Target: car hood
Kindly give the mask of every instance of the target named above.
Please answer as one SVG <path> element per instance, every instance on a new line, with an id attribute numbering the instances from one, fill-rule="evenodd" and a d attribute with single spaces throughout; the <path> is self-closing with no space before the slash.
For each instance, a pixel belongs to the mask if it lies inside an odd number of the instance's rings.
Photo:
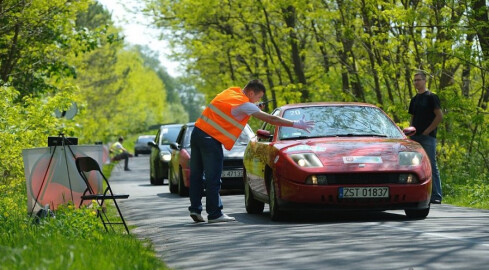
<path id="1" fill-rule="evenodd" d="M 372 167 L 384 167 L 389 166 L 390 168 L 397 167 L 399 162 L 398 156 L 399 152 L 425 152 L 419 144 L 413 141 L 406 139 L 365 138 L 323 138 L 317 139 L 285 142 L 276 143 L 275 146 L 280 151 L 288 155 L 296 153 L 307 153 L 314 152 L 324 166 L 340 167 L 357 166 L 360 164 L 366 164 Z"/>
<path id="2" fill-rule="evenodd" d="M 172 151 L 170 147 L 170 145 L 165 144 L 163 145 L 159 145 L 159 148 L 161 152 L 166 151 L 171 153 Z"/>
<path id="3" fill-rule="evenodd" d="M 235 144 L 231 150 L 226 150 L 223 146 L 223 150 L 224 158 L 237 158 L 241 159 L 243 158 L 246 147 L 246 145 L 236 144 Z"/>

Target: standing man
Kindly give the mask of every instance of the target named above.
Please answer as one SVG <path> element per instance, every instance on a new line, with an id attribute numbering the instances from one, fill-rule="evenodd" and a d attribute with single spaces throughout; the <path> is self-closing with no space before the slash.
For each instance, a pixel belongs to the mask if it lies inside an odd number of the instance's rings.
<path id="1" fill-rule="evenodd" d="M 417 90 L 417 95 L 412 98 L 409 107 L 409 113 L 412 115 L 410 124 L 416 128 L 416 135 L 410 137 L 411 139 L 421 144 L 428 155 L 430 160 L 432 171 L 432 187 L 431 204 L 441 204 L 442 198 L 442 193 L 440 176 L 436 160 L 436 140 L 437 128 L 439 124 L 443 119 L 443 115 L 441 110 L 440 101 L 437 95 L 427 90 L 426 85 L 426 75 L 422 72 L 417 72 L 414 77 L 414 85 Z"/>
<path id="2" fill-rule="evenodd" d="M 132 157 L 132 154 L 131 154 L 124 148 L 122 144 L 124 140 L 124 139 L 121 135 L 118 139 L 118 142 L 114 143 L 110 148 L 110 152 L 114 155 L 112 159 L 116 161 L 124 159 L 124 170 L 126 171 L 130 171 L 129 167 L 128 166 L 128 161 L 129 157 Z"/>
<path id="3" fill-rule="evenodd" d="M 281 126 L 289 126 L 308 131 L 315 126 L 313 122 L 304 120 L 292 121 L 263 112 L 255 103 L 261 99 L 265 92 L 265 87 L 260 80 L 252 80 L 242 89 L 235 87 L 231 87 L 218 94 L 210 103 L 196 122 L 191 135 L 190 186 L 189 192 L 190 200 L 190 217 L 196 222 L 205 222 L 201 215 L 202 207 L 202 194 L 204 182 L 203 177 L 205 173 L 206 201 L 206 208 L 209 223 L 234 221 L 235 217 L 230 217 L 222 213 L 223 206 L 220 198 L 221 176 L 223 165 L 223 153 L 222 146 L 228 150 L 230 150 L 246 125 L 251 116 L 271 124 Z"/>

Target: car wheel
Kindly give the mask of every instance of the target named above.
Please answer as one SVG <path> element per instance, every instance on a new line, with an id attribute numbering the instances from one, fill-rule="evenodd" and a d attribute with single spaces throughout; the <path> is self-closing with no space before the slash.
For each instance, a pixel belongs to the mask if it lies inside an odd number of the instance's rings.
<path id="1" fill-rule="evenodd" d="M 155 178 L 150 175 L 150 181 L 151 185 L 157 185 L 156 180 L 155 182 Z"/>
<path id="2" fill-rule="evenodd" d="M 178 188 L 177 184 L 174 184 L 173 173 L 171 168 L 173 167 L 170 164 L 169 168 L 168 175 L 169 180 L 168 181 L 170 193 L 172 193 L 174 194 L 178 192 Z"/>
<path id="3" fill-rule="evenodd" d="M 136 158 L 138 156 L 138 152 L 135 151 L 135 154 L 134 154 Z"/>
<path id="4" fill-rule="evenodd" d="M 155 163 L 154 168 L 154 183 L 151 184 L 156 185 L 163 185 L 164 183 L 164 178 L 163 176 L 159 177 L 158 176 L 159 173 L 157 172 L 160 172 L 160 169 Z M 156 162 L 158 162 L 157 160 Z"/>
<path id="5" fill-rule="evenodd" d="M 284 215 L 278 204 L 277 196 L 273 179 L 271 179 L 269 189 L 269 203 L 270 213 L 270 217 L 272 221 L 277 221 L 282 220 Z"/>
<path id="6" fill-rule="evenodd" d="M 153 172 L 153 167 L 151 165 L 151 159 L 150 162 L 150 181 L 151 185 L 155 185 L 154 181 Z"/>
<path id="7" fill-rule="evenodd" d="M 263 213 L 264 207 L 264 203 L 255 199 L 253 195 L 250 187 L 248 182 L 246 180 L 245 183 L 244 191 L 245 195 L 245 206 L 247 213 L 252 214 L 259 214 Z"/>
<path id="8" fill-rule="evenodd" d="M 189 190 L 186 186 L 185 188 L 184 182 L 183 175 L 181 167 L 179 170 L 178 185 L 178 194 L 182 197 L 187 197 L 189 194 Z"/>
<path id="9" fill-rule="evenodd" d="M 416 219 L 421 220 L 419 219 L 424 219 L 428 216 L 430 209 L 429 207 L 425 209 L 405 209 L 405 213 L 408 218 L 412 219 Z"/>

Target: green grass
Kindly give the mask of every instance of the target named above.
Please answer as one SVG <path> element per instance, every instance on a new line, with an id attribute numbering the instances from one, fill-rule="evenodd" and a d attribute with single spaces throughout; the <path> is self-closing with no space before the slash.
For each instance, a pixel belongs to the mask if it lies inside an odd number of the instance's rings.
<path id="1" fill-rule="evenodd" d="M 37 225 L 27 215 L 25 183 L 22 178 L 7 185 L 0 185 L 0 269 L 154 269 L 168 269 L 162 261 L 156 257 L 151 242 L 138 240 L 132 235 L 123 234 L 123 225 L 115 232 L 106 232 L 94 209 L 84 208 L 78 209 L 68 204 L 57 209 L 55 218 L 44 218 Z M 109 206 L 109 215 L 114 215 L 115 208 Z M 110 175 L 110 167 L 103 169 Z"/>
<path id="2" fill-rule="evenodd" d="M 482 209 L 489 209 L 489 173 L 483 170 L 479 161 L 475 160 L 465 160 L 461 161 L 455 160 L 451 160 L 451 163 L 439 163 L 443 194 L 443 203 L 464 207 L 468 207 Z"/>

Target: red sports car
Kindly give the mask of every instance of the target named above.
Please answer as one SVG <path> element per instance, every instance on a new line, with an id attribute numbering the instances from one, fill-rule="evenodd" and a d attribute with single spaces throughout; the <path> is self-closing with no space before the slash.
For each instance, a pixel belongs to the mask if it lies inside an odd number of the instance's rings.
<path id="1" fill-rule="evenodd" d="M 315 126 L 310 132 L 290 127 L 278 127 L 265 123 L 248 145 L 244 157 L 245 204 L 247 212 L 251 214 L 264 212 L 264 203 L 269 203 L 271 220 L 283 219 L 287 210 L 315 208 L 337 210 L 386 210 L 403 209 L 409 218 L 423 219 L 429 214 L 431 191 L 431 169 L 429 159 L 421 145 L 407 138 L 405 134 L 412 135 L 414 127 L 407 128 L 403 131 L 379 108 L 373 105 L 361 103 L 310 103 L 304 104 L 286 105 L 276 109 L 272 114 L 292 120 L 304 119 L 315 121 Z"/>

